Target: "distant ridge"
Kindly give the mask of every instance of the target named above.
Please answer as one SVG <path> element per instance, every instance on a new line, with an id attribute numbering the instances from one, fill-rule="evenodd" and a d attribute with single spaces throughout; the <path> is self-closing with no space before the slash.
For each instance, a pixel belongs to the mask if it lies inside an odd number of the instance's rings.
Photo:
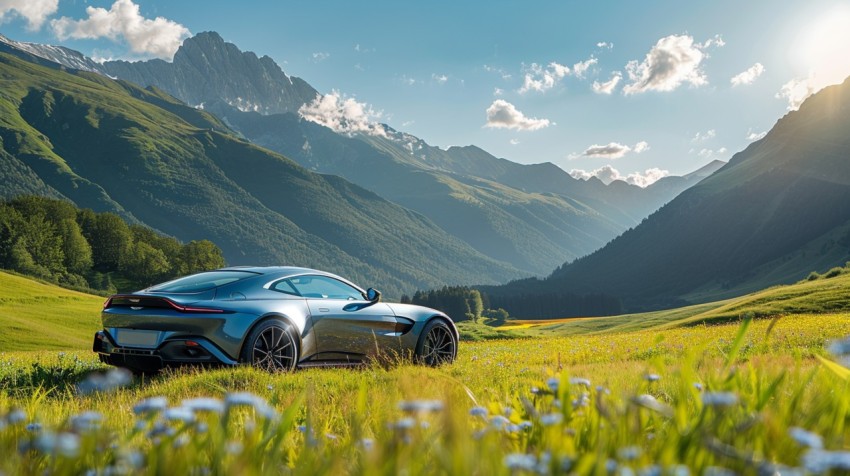
<path id="1" fill-rule="evenodd" d="M 195 117 L 209 111 L 222 119 L 213 127 L 224 132 L 231 128 L 258 145 L 277 152 L 316 172 L 338 175 L 425 216 L 456 239 L 490 258 L 527 274 L 546 275 L 555 265 L 594 251 L 699 180 L 694 178 L 668 177 L 645 189 L 619 181 L 606 185 L 597 179 L 577 180 L 552 163 L 524 165 L 496 157 L 475 146 L 441 148 L 432 146 L 414 136 L 383 125 L 386 135 L 342 134 L 300 118 L 296 111 L 319 94 L 303 80 L 286 74 L 269 58 L 243 51 L 214 32 L 204 32 L 184 41 L 171 63 L 159 60 L 137 62 L 111 61 L 99 64 L 68 48 L 5 41 L 0 47 L 29 61 L 61 68 L 79 68 L 136 83 L 162 98 L 171 95 L 196 108 Z M 161 99 L 159 105 L 176 111 L 172 99 Z M 203 128 L 204 120 L 192 124 Z M 180 114 L 188 118 L 185 107 Z"/>
<path id="2" fill-rule="evenodd" d="M 154 87 L 143 89 L 129 82 L 112 80 L 102 75 L 26 61 L 28 53 L 13 55 L 0 52 L 0 72 L 7 80 L 0 92 L 0 197 L 8 198 L 27 192 L 68 199 L 81 207 L 119 213 L 133 223 L 142 223 L 184 241 L 208 239 L 220 246 L 229 264 L 287 264 L 323 268 L 382 289 L 392 298 L 419 287 L 482 281 L 497 283 L 523 274 L 509 265 L 489 258 L 444 231 L 423 216 L 388 201 L 341 178 L 312 173 L 285 157 L 241 140 L 212 114 L 187 106 Z"/>
<path id="3" fill-rule="evenodd" d="M 850 91 L 850 80 L 826 88 L 807 99 L 798 111 L 787 113 L 764 137 L 733 156 L 729 163 L 681 194 L 632 230 L 628 231 L 591 255 L 560 267 L 547 280 L 518 283 L 499 288 L 503 292 L 537 292 L 543 290 L 566 289 L 579 293 L 599 292 L 620 297 L 629 311 L 657 309 L 735 296 L 777 284 L 789 283 L 802 279 L 812 270 L 822 271 L 844 264 L 850 256 Z"/>

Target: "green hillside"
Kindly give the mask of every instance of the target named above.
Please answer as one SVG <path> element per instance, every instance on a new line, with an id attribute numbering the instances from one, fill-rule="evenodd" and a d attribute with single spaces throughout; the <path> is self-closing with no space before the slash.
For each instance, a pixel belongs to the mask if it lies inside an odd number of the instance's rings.
<path id="1" fill-rule="evenodd" d="M 83 350 L 90 349 L 94 332 L 101 328 L 100 313 L 104 298 L 65 289 L 53 285 L 43 284 L 26 278 L 0 271 L 0 348 L 4 351 L 55 350 Z"/>
<path id="2" fill-rule="evenodd" d="M 804 278 L 813 268 L 821 272 L 850 260 L 850 133 L 850 81 L 844 84 L 828 87 L 808 98 L 798 111 L 791 112 L 781 119 L 766 136 L 735 155 L 726 166 L 677 197 L 633 229 L 624 233 L 596 252 L 559 268 L 547 280 L 524 287 L 508 285 L 504 291 L 531 294 L 545 290 L 567 289 L 575 293 L 600 293 L 621 298 L 627 311 L 642 311 L 680 306 L 735 296 L 773 285 L 790 283 Z"/>
<path id="3" fill-rule="evenodd" d="M 416 137 L 384 126 L 385 136 L 365 134 L 342 134 L 298 117 L 299 106 L 313 100 L 318 93 L 300 78 L 286 77 L 271 59 L 240 51 L 236 45 L 226 42 L 217 33 L 204 32 L 184 41 L 171 63 L 155 60 L 136 62 L 109 62 L 91 67 L 142 86 L 154 85 L 189 104 L 201 104 L 254 143 L 284 155 L 313 171 L 338 175 L 407 208 L 423 214 L 445 231 L 487 256 L 529 274 L 543 275 L 552 271 L 553 265 L 593 252 L 694 183 L 682 177 L 670 178 L 666 186 L 643 188 L 619 182 L 606 186 L 600 180 L 580 181 L 553 164 L 524 165 L 495 157 L 478 147 L 452 147 L 446 150 L 430 145 Z M 466 284 L 481 282 L 472 278 Z"/>
<path id="4" fill-rule="evenodd" d="M 210 114 L 184 105 L 156 89 L 142 89 L 128 82 L 115 81 L 96 74 L 47 68 L 7 54 L 0 54 L 0 133 L 2 169 L 16 175 L 0 185 L 0 197 L 9 197 L 25 191 L 66 197 L 79 206 L 101 211 L 114 211 L 130 221 L 142 223 L 184 241 L 208 239 L 220 246 L 229 264 L 294 265 L 322 268 L 350 277 L 366 286 L 374 286 L 395 297 L 415 289 L 465 282 L 500 282 L 520 274 L 509 265 L 487 257 L 457 238 L 451 236 L 428 219 L 343 180 L 313 173 L 284 157 L 241 140 Z"/>
<path id="5" fill-rule="evenodd" d="M 548 335 L 572 335 L 606 333 L 619 333 L 643 330 L 657 330 L 676 327 L 705 324 L 713 324 L 737 320 L 747 316 L 762 318 L 801 314 L 823 314 L 850 311 L 850 268 L 836 268 L 822 276 L 790 285 L 776 286 L 736 298 L 660 311 L 604 317 L 567 319 L 547 321 L 513 321 L 503 328 L 514 333 L 537 336 Z"/>

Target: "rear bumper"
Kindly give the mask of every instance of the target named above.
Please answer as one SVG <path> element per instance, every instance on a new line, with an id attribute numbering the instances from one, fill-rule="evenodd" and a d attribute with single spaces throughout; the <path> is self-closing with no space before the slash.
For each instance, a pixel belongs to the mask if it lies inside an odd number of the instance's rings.
<path id="1" fill-rule="evenodd" d="M 216 346 L 206 338 L 200 337 L 182 336 L 178 338 L 166 339 L 153 348 L 147 347 L 119 346 L 107 329 L 95 333 L 92 350 L 99 355 L 101 361 L 110 365 L 129 368 L 142 371 L 155 371 L 167 366 L 193 364 L 226 365 L 234 365 L 238 362 L 230 358 Z"/>

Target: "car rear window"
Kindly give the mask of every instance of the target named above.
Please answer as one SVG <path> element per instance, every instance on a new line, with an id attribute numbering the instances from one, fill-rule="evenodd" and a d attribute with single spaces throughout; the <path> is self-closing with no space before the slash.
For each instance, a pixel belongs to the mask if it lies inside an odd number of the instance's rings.
<path id="1" fill-rule="evenodd" d="M 153 292 L 176 293 L 192 293 L 205 291 L 257 275 L 256 273 L 245 271 L 210 271 L 187 276 L 148 288 L 147 291 Z"/>

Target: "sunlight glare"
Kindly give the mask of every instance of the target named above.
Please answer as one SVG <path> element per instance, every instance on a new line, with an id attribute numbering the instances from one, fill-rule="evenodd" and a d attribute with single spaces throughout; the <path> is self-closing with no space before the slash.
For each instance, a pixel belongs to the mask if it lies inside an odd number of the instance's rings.
<path id="1" fill-rule="evenodd" d="M 794 44 L 792 55 L 794 65 L 798 70 L 798 74 L 816 76 L 821 83 L 828 84 L 841 83 L 850 73 L 850 57 L 847 53 L 850 49 L 850 6 L 840 5 L 828 11 L 814 23 L 807 26 L 800 32 Z"/>

